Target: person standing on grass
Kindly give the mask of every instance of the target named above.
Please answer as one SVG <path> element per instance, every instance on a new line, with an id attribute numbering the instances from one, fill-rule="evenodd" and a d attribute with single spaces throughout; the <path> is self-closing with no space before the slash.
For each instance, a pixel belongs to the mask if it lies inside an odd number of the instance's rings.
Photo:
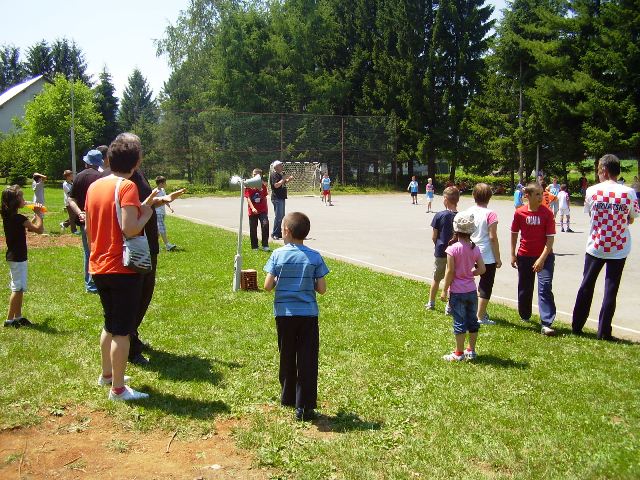
<path id="1" fill-rule="evenodd" d="M 136 185 L 130 179 L 142 160 L 140 143 L 137 136 L 125 133 L 117 136 L 110 146 L 108 152 L 111 174 L 92 183 L 87 192 L 85 221 L 90 248 L 90 261 L 89 269 L 98 291 L 104 311 L 104 325 L 100 341 L 102 371 L 97 384 L 112 386 L 107 397 L 111 400 L 135 400 L 147 398 L 148 394 L 136 391 L 124 384 L 129 380 L 124 376 L 130 345 L 130 333 L 134 330 L 142 295 L 143 276 L 123 266 L 123 235 L 128 237 L 138 235 L 153 214 L 152 205 L 156 190 L 141 203 Z M 121 221 L 118 220 L 114 197 L 119 184 L 118 196 L 121 207 Z"/>
<path id="2" fill-rule="evenodd" d="M 251 248 L 255 250 L 259 249 L 259 244 L 257 231 L 259 222 L 261 227 L 262 247 L 262 251 L 270 251 L 269 244 L 269 226 L 267 196 L 268 194 L 266 182 L 262 181 L 261 188 L 257 189 L 245 187 L 244 195 L 247 200 L 249 221 Z M 257 168 L 252 171 L 252 176 L 258 175 L 262 176 L 262 170 Z"/>
<path id="3" fill-rule="evenodd" d="M 166 213 L 165 208 L 169 208 L 172 213 L 174 213 L 170 205 L 170 204 L 161 203 L 157 206 L 155 206 L 155 211 L 157 219 L 157 226 L 158 232 L 163 241 L 167 251 L 171 251 L 175 249 L 176 245 L 169 242 L 166 231 L 165 220 L 165 215 Z M 163 176 L 157 176 L 155 180 L 157 189 L 158 189 L 157 197 L 165 197 L 166 193 L 165 189 L 166 185 L 166 178 Z"/>
<path id="4" fill-rule="evenodd" d="M 43 222 L 42 205 L 38 203 L 33 204 L 34 217 L 30 220 L 25 216 L 18 213 L 18 209 L 25 206 L 23 192 L 17 184 L 5 188 L 2 194 L 0 209 L 7 247 L 5 258 L 9 265 L 11 294 L 9 300 L 7 319 L 4 323 L 5 327 L 17 327 L 33 325 L 30 321 L 22 315 L 23 294 L 27 289 L 27 253 L 26 230 L 39 234 L 44 232 Z"/>
<path id="5" fill-rule="evenodd" d="M 37 203 L 43 205 L 45 204 L 44 189 L 44 183 L 47 178 L 45 175 L 36 172 L 33 174 L 32 189 L 34 193 L 33 203 Z"/>
<path id="6" fill-rule="evenodd" d="M 414 205 L 418 205 L 418 191 L 419 185 L 416 179 L 416 176 L 412 176 L 412 178 L 407 188 L 407 191 L 409 191 L 411 196 L 412 204 Z"/>
<path id="7" fill-rule="evenodd" d="M 548 336 L 555 336 L 555 330 L 551 327 L 556 315 L 556 309 L 552 286 L 554 263 L 553 247 L 555 231 L 555 223 L 552 212 L 542 204 L 543 194 L 543 188 L 537 183 L 529 183 L 525 189 L 525 194 L 528 204 L 516 210 L 511 227 L 511 265 L 518 270 L 518 309 L 521 320 L 529 323 L 532 311 L 532 303 L 534 283 L 536 274 L 538 279 L 538 297 L 539 313 L 541 320 L 541 334 Z M 519 247 L 516 254 L 519 234 L 520 238 Z"/>
<path id="8" fill-rule="evenodd" d="M 277 160 L 272 163 L 270 176 L 269 179 L 271 190 L 271 199 L 274 209 L 274 223 L 272 237 L 274 240 L 278 240 L 282 239 L 282 233 L 281 229 L 282 221 L 285 215 L 285 202 L 287 198 L 287 189 L 286 184 L 292 180 L 294 176 L 287 176 L 283 175 L 284 165 L 281 161 Z"/>
<path id="9" fill-rule="evenodd" d="M 63 173 L 64 180 L 62 185 L 63 189 L 63 198 L 65 209 L 68 215 L 68 219 L 60 223 L 61 231 L 70 226 L 71 234 L 76 234 L 77 230 L 76 220 L 76 216 L 75 214 L 69 205 L 69 195 L 71 191 L 73 183 L 73 172 L 70 170 L 65 170 Z"/>
<path id="10" fill-rule="evenodd" d="M 325 172 L 321 180 L 322 200 L 325 205 L 333 206 L 331 198 L 331 180 L 329 176 L 328 172 Z"/>
<path id="11" fill-rule="evenodd" d="M 479 327 L 477 316 L 477 292 L 474 277 L 484 273 L 485 268 L 480 251 L 469 238 L 476 228 L 473 214 L 466 212 L 460 212 L 455 215 L 453 222 L 454 234 L 446 250 L 447 258 L 447 268 L 441 298 L 445 302 L 449 291 L 449 302 L 453 318 L 453 328 L 456 346 L 454 351 L 449 354 L 443 356 L 443 359 L 450 362 L 475 359 L 477 355 L 475 349 Z M 464 348 L 465 340 L 468 333 L 469 341 L 466 351 Z"/>
<path id="12" fill-rule="evenodd" d="M 572 319 L 572 330 L 575 335 L 581 333 L 590 310 L 596 281 L 602 268 L 606 265 L 606 270 L 603 302 L 600 311 L 597 338 L 608 340 L 612 339 L 612 320 L 615 312 L 617 295 L 626 259 L 631 250 L 631 235 L 628 227 L 640 213 L 638 199 L 634 190 L 618 183 L 617 178 L 620 173 L 620 161 L 615 155 L 606 154 L 599 160 L 598 169 L 599 183 L 587 188 L 585 200 L 585 212 L 590 214 L 590 230 L 587 241 L 582 283 L 578 291 Z"/>
<path id="13" fill-rule="evenodd" d="M 460 194 L 458 189 L 454 186 L 446 187 L 443 193 L 443 202 L 446 210 L 436 213 L 431 222 L 432 232 L 432 240 L 434 244 L 434 257 L 433 279 L 430 287 L 429 300 L 424 306 L 429 310 L 435 310 L 435 302 L 440 282 L 445 276 L 447 261 L 447 255 L 445 251 L 449 241 L 453 235 L 453 220 L 457 212 L 457 205 L 459 201 Z"/>
<path id="14" fill-rule="evenodd" d="M 564 221 L 566 216 L 566 226 L 567 224 L 566 232 L 573 233 L 573 231 L 570 227 L 570 197 L 567 188 L 567 184 L 562 184 L 560 188 L 560 192 L 558 194 L 558 210 L 560 217 L 561 232 L 565 232 Z"/>
<path id="15" fill-rule="evenodd" d="M 492 196 L 492 191 L 490 186 L 484 183 L 477 183 L 473 189 L 472 194 L 476 204 L 465 211 L 473 216 L 476 228 L 471 236 L 471 240 L 480 250 L 485 268 L 485 272 L 481 274 L 478 287 L 478 304 L 477 317 L 480 324 L 489 325 L 495 325 L 495 321 L 490 320 L 487 309 L 495 279 L 496 269 L 501 268 L 502 264 L 500 256 L 499 243 L 497 234 L 498 218 L 496 213 L 488 208 L 488 204 Z"/>
<path id="16" fill-rule="evenodd" d="M 77 175 L 69 194 L 69 206 L 78 219 L 83 246 L 84 256 L 84 273 L 85 291 L 88 293 L 97 293 L 97 289 L 88 271 L 90 250 L 85 225 L 85 207 L 86 195 L 90 185 L 101 177 L 101 173 L 98 169 L 105 165 L 103 155 L 99 149 L 92 149 L 83 158 L 85 165 L 85 169 Z"/>
<path id="17" fill-rule="evenodd" d="M 281 402 L 283 406 L 295 407 L 295 418 L 300 421 L 311 420 L 316 418 L 319 341 L 318 310 L 315 293 L 325 294 L 327 288 L 325 277 L 329 271 L 321 255 L 303 244 L 310 230 L 310 222 L 307 216 L 299 212 L 293 212 L 284 217 L 282 224 L 285 245 L 273 252 L 264 268 L 266 275 L 264 287 L 267 292 L 275 289 L 274 307 L 280 356 L 279 369 L 279 378 L 281 386 Z"/>
<path id="18" fill-rule="evenodd" d="M 425 213 L 431 213 L 431 209 L 434 196 L 434 187 L 433 183 L 432 178 L 428 178 L 427 185 L 426 183 L 425 190 L 427 202 L 427 212 Z"/>

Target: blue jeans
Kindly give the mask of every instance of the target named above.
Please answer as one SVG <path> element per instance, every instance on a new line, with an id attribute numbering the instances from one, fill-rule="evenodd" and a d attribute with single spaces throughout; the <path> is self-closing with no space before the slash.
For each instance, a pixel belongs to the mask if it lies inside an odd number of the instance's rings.
<path id="1" fill-rule="evenodd" d="M 80 228 L 82 241 L 84 253 L 84 274 L 85 288 L 87 292 L 93 293 L 97 293 L 97 288 L 91 276 L 88 272 L 89 263 L 90 247 L 88 241 L 84 224 L 80 224 Z"/>
<path id="2" fill-rule="evenodd" d="M 274 223 L 272 233 L 272 237 L 277 238 L 281 238 L 282 236 L 281 226 L 282 220 L 285 215 L 285 199 L 279 199 L 272 196 L 271 200 L 274 208 Z"/>
<path id="3" fill-rule="evenodd" d="M 538 286 L 538 299 L 539 315 L 543 326 L 550 326 L 555 319 L 556 313 L 556 309 L 552 286 L 555 256 L 552 252 L 546 259 L 542 270 L 537 272 Z M 521 318 L 527 320 L 531 317 L 532 311 L 532 299 L 536 273 L 532 268 L 538 257 L 517 256 L 518 276 L 518 310 Z"/>
<path id="4" fill-rule="evenodd" d="M 467 293 L 450 293 L 449 303 L 453 317 L 453 331 L 456 335 L 468 332 L 473 333 L 478 332 L 479 328 L 479 324 L 477 318 L 477 293 L 475 290 Z"/>

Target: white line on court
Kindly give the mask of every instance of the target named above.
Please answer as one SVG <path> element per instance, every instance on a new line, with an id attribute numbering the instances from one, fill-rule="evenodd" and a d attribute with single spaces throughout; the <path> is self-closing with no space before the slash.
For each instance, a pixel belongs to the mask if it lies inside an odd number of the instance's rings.
<path id="1" fill-rule="evenodd" d="M 316 249 L 321 253 L 337 259 L 343 259 L 350 263 L 360 264 L 369 266 L 378 269 L 389 271 L 402 276 L 427 281 L 432 281 L 432 278 L 403 271 L 384 266 L 336 253 L 320 249 Z M 229 231 L 237 232 L 236 229 L 188 216 L 175 214 L 175 216 L 198 223 L 216 227 Z M 612 324 L 612 327 L 632 333 L 640 335 L 640 331 L 633 329 Z M 517 300 L 492 294 L 492 297 L 517 305 Z M 570 319 L 572 314 L 557 309 L 557 313 L 565 316 Z M 597 325 L 599 321 L 588 317 L 587 321 Z M 538 308 L 537 304 L 533 303 L 534 308 Z"/>

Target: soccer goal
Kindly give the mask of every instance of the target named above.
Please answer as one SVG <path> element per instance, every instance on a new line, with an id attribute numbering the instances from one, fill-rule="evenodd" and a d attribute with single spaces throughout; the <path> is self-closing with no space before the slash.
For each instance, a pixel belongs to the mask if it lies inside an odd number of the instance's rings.
<path id="1" fill-rule="evenodd" d="M 284 168 L 283 172 L 285 176 L 293 176 L 292 180 L 287 185 L 287 190 L 288 194 L 303 195 L 319 195 L 320 183 L 322 176 L 320 162 L 284 162 Z"/>

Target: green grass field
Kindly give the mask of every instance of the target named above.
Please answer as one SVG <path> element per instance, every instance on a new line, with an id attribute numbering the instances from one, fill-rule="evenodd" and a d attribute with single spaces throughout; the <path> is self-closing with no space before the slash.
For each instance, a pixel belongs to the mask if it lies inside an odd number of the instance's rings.
<path id="1" fill-rule="evenodd" d="M 151 398 L 135 405 L 109 403 L 106 390 L 94 385 L 99 372 L 98 340 L 103 314 L 97 297 L 83 293 L 81 246 L 32 249 L 29 253 L 29 291 L 25 296 L 24 314 L 37 324 L 32 328 L 0 328 L 0 428 L 38 424 L 46 414 L 63 406 L 83 405 L 91 409 L 105 409 L 131 429 L 178 431 L 181 437 L 195 438 L 214 429 L 214 419 L 230 416 L 243 419 L 235 433 L 238 446 L 252 452 L 257 464 L 270 466 L 284 478 L 314 479 L 533 478 L 640 478 L 640 345 L 627 342 L 599 342 L 592 335 L 574 337 L 560 324 L 558 338 L 541 337 L 537 325 L 522 324 L 513 310 L 491 304 L 489 308 L 498 325 L 481 329 L 476 362 L 449 364 L 440 358 L 452 349 L 451 318 L 443 315 L 443 304 L 428 313 L 423 307 L 428 290 L 424 284 L 329 260 L 328 294 L 319 297 L 321 333 L 319 396 L 323 435 L 312 435 L 316 426 L 294 422 L 292 410 L 279 407 L 275 324 L 272 315 L 272 293 L 231 291 L 236 237 L 231 233 L 168 217 L 169 237 L 181 250 L 160 255 L 156 292 L 141 334 L 153 344 L 148 368 L 129 367 L 133 387 L 151 393 Z M 62 218 L 58 190 L 46 190 L 52 213 L 44 220 L 48 229 L 55 233 Z M 261 271 L 269 253 L 251 251 L 245 241 L 244 267 Z M 6 265 L 1 273 L 8 282 Z"/>

